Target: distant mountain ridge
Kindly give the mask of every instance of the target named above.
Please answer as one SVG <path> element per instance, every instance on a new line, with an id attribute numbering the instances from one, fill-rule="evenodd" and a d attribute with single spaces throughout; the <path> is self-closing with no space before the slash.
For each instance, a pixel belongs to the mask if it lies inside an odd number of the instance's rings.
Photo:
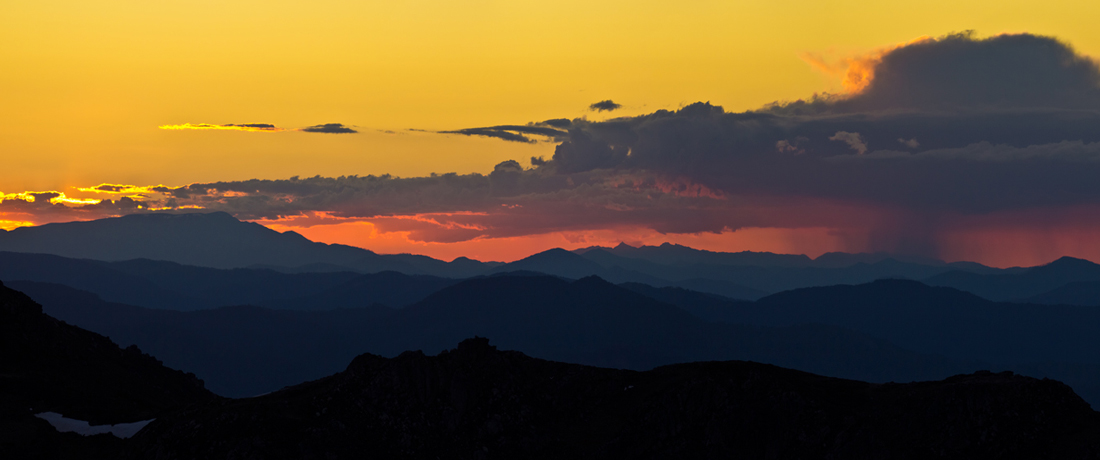
<path id="1" fill-rule="evenodd" d="M 455 279 L 418 275 L 407 275 L 391 271 L 368 274 L 361 274 L 348 271 L 329 272 L 285 273 L 264 269 L 220 269 L 184 265 L 173 262 L 142 259 L 114 262 L 67 258 L 45 254 L 0 252 L 0 278 L 12 283 L 23 281 L 59 284 L 94 293 L 108 301 L 151 308 L 185 311 L 200 310 L 233 305 L 253 305 L 277 308 L 319 310 L 368 306 L 379 303 L 395 308 L 414 303 L 440 288 L 456 283 Z"/>
<path id="2" fill-rule="evenodd" d="M 970 262 L 945 263 L 934 259 L 878 253 L 870 254 L 826 253 L 812 260 L 807 256 L 753 252 L 724 253 L 695 249 L 680 245 L 591 247 L 570 251 L 554 248 L 510 263 L 482 262 L 462 257 L 446 262 L 421 255 L 403 254 L 381 255 L 362 248 L 313 242 L 293 232 L 280 233 L 254 223 L 242 222 L 225 213 L 196 213 L 188 214 L 142 214 L 106 219 L 18 228 L 0 234 L 0 251 L 52 254 L 63 257 L 116 262 L 115 270 L 134 275 L 135 270 L 122 270 L 127 265 L 142 266 L 133 260 L 146 259 L 213 268 L 267 269 L 289 275 L 314 274 L 316 285 L 308 288 L 297 282 L 307 278 L 283 278 L 294 283 L 276 283 L 288 299 L 290 288 L 297 286 L 301 295 L 311 295 L 344 272 L 364 274 L 388 272 L 456 279 L 519 271 L 537 272 L 573 279 L 594 275 L 616 283 L 642 283 L 657 287 L 680 287 L 737 299 L 754 300 L 772 293 L 807 287 L 863 283 L 890 278 L 921 280 L 929 284 L 955 287 L 992 300 L 1100 305 L 1100 289 L 1080 286 L 1059 294 L 1043 295 L 1075 282 L 1100 282 L 1100 272 L 1092 262 L 1070 263 L 1067 258 L 1041 267 L 997 269 Z M 170 308 L 200 304 L 214 292 L 196 293 L 180 289 L 157 296 L 153 285 L 142 295 Z M 247 294 L 247 286 L 222 293 L 214 307 L 235 295 L 240 303 L 263 303 L 259 293 Z M 3 278 L 57 282 L 91 290 L 91 278 L 70 280 L 25 278 L 18 273 L 0 273 Z M 105 282 L 95 291 L 111 300 L 132 303 L 142 282 L 138 279 L 127 298 L 112 297 Z M 274 275 L 262 275 L 274 281 Z"/>
<path id="3" fill-rule="evenodd" d="M 66 257 L 110 261 L 145 259 L 172 261 L 183 264 L 219 268 L 241 268 L 258 265 L 293 267 L 312 264 L 332 264 L 367 273 L 389 270 L 412 274 L 427 274 L 459 278 L 478 275 L 487 267 L 466 259 L 450 263 L 416 255 L 380 255 L 365 249 L 344 245 L 313 242 L 294 232 L 277 232 L 258 224 L 240 221 L 225 212 L 175 214 L 137 214 L 91 221 L 47 224 L 34 227 L 22 227 L 0 234 L 0 251 L 56 254 Z"/>
<path id="4" fill-rule="evenodd" d="M 954 271 L 932 276 L 922 281 L 933 286 L 946 286 L 974 293 L 987 299 L 999 301 L 1024 301 L 1034 298 L 1042 299 L 1044 294 L 1056 290 L 1073 282 L 1100 282 L 1100 265 L 1087 260 L 1070 257 L 1064 257 L 1047 264 L 1006 273 L 992 274 L 985 274 Z M 1073 303 L 1079 305 L 1100 305 L 1100 297 L 1088 303 Z M 1068 298 L 1078 302 L 1086 302 L 1078 296 Z"/>

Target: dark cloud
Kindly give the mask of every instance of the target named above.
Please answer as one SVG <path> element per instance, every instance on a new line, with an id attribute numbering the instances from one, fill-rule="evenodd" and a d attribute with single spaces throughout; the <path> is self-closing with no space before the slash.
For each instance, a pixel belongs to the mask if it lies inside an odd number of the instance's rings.
<path id="1" fill-rule="evenodd" d="M 170 130 L 229 130 L 253 132 L 280 132 L 285 130 L 270 124 L 263 123 L 233 124 L 185 123 L 174 125 L 165 125 L 159 126 L 159 129 Z"/>
<path id="2" fill-rule="evenodd" d="M 977 40 L 972 33 L 960 33 L 903 46 L 884 55 L 874 66 L 871 83 L 860 94 L 837 104 L 838 108 L 849 111 L 861 111 L 906 108 L 920 110 L 1011 108 L 1069 108 L 1094 110 L 1100 106 L 1100 71 L 1095 61 L 1075 53 L 1070 46 L 1053 38 L 1028 34 L 1002 35 Z"/>
<path id="3" fill-rule="evenodd" d="M 613 111 L 618 109 L 622 107 L 621 105 L 616 103 L 609 99 L 594 103 L 589 106 L 589 110 L 602 112 L 605 111 Z"/>
<path id="4" fill-rule="evenodd" d="M 440 134 L 457 134 L 471 136 L 481 136 L 497 138 L 503 140 L 516 142 L 533 143 L 538 141 L 528 137 L 525 135 L 534 135 L 554 139 L 562 138 L 567 135 L 566 131 L 545 125 L 551 122 L 557 122 L 560 120 L 551 120 L 539 124 L 519 125 L 506 125 L 477 128 L 471 128 L 449 131 L 441 131 Z"/>
<path id="5" fill-rule="evenodd" d="M 557 128 L 567 129 L 572 126 L 572 121 L 563 117 L 558 119 L 554 119 L 546 120 L 540 123 L 539 124 Z"/>
<path id="6" fill-rule="evenodd" d="M 329 124 L 324 124 L 301 128 L 300 131 L 314 133 L 327 133 L 334 134 L 355 133 L 359 132 L 340 123 L 327 123 Z"/>
<path id="7" fill-rule="evenodd" d="M 259 123 L 253 123 L 249 124 L 224 124 L 219 126 L 230 127 L 236 127 L 249 128 L 262 129 L 273 130 L 278 129 L 275 125 L 271 124 Z"/>
<path id="8" fill-rule="evenodd" d="M 230 130 L 254 132 L 270 132 L 297 131 L 315 133 L 331 133 L 335 134 L 344 133 L 356 133 L 357 131 L 349 127 L 339 123 L 333 123 L 310 126 L 304 128 L 292 129 L 280 128 L 272 124 L 262 123 L 230 124 L 185 123 L 176 125 L 164 125 L 159 127 L 160 129 L 171 130 Z"/>

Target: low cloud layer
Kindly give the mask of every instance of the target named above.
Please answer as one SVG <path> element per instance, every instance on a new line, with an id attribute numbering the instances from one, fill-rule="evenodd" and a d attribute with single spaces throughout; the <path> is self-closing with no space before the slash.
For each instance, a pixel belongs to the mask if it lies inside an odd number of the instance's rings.
<path id="1" fill-rule="evenodd" d="M 956 34 L 898 45 L 849 62 L 859 81 L 848 93 L 772 104 L 757 110 L 733 113 L 708 103 L 690 104 L 679 109 L 602 121 L 557 119 L 534 123 L 471 128 L 443 132 L 518 142 L 554 141 L 558 144 L 551 159 L 533 158 L 528 169 L 516 161 L 501 162 L 488 174 L 447 174 L 407 178 L 381 176 L 234 181 L 150 188 L 83 206 L 71 206 L 46 194 L 31 200 L 4 197 L 0 212 L 49 212 L 122 213 L 136 210 L 196 208 L 227 211 L 247 220 L 295 220 L 303 225 L 348 220 L 370 221 L 383 231 L 407 231 L 413 240 L 448 242 L 573 230 L 643 227 L 666 233 L 717 232 L 747 227 L 827 228 L 866 235 L 868 249 L 937 255 L 939 235 L 948 230 L 1018 217 L 1040 227 L 1049 216 L 1100 225 L 1100 196 L 1100 71 L 1094 62 L 1053 38 L 1025 34 L 978 38 L 970 34 Z M 122 186 L 103 184 L 100 193 L 128 190 Z"/>

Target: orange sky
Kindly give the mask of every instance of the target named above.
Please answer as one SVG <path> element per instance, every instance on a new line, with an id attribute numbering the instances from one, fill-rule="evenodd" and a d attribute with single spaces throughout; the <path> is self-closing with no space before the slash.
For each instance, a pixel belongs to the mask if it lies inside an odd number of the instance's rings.
<path id="1" fill-rule="evenodd" d="M 104 198 L 78 189 L 103 183 L 182 185 L 223 180 L 381 174 L 409 177 L 438 173 L 488 173 L 499 162 L 513 158 L 528 167 L 530 156 L 552 156 L 554 143 L 525 144 L 423 132 L 562 118 L 606 119 L 612 115 L 586 110 L 594 102 L 610 98 L 624 106 L 613 115 L 635 115 L 707 100 L 733 111 L 845 89 L 845 73 L 821 71 L 883 48 L 922 37 L 972 28 L 985 35 L 1023 31 L 1058 36 L 1086 54 L 1100 56 L 1100 33 L 1094 25 L 1100 3 L 1055 0 L 882 2 L 874 1 L 597 1 L 513 2 L 373 1 L 95 2 L 60 0 L 4 5 L 0 19 L 1 84 L 10 90 L 0 93 L 0 196 L 31 191 L 57 191 L 72 199 Z M 627 242 L 652 244 L 668 241 L 714 250 L 761 250 L 815 254 L 835 250 L 861 251 L 860 237 L 824 228 L 792 229 L 751 228 L 717 234 L 660 234 L 648 229 L 621 228 L 447 244 L 410 242 L 400 232 L 378 234 L 364 223 L 295 228 L 311 239 L 359 245 L 383 252 L 417 252 L 448 259 L 461 255 L 484 259 L 513 259 L 541 249 Z M 944 258 L 975 258 L 998 265 L 1042 262 L 1067 252 L 1100 256 L 1100 250 L 1081 239 L 1090 230 L 1060 232 L 1020 228 L 990 239 L 972 234 L 953 235 Z M 184 123 L 240 124 L 264 122 L 291 129 L 338 122 L 360 131 L 352 136 L 301 132 L 173 131 L 156 127 Z M 1029 235 L 1058 241 L 1016 256 L 997 256 Z M 0 215 L 0 228 L 50 221 L 49 215 Z"/>

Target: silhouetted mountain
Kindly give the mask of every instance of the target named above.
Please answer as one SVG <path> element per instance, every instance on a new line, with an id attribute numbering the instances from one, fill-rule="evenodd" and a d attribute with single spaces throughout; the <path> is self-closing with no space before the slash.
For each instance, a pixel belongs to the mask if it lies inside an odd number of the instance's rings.
<path id="1" fill-rule="evenodd" d="M 540 458 L 834 458 L 857 459 L 912 458 L 970 459 L 975 458 L 1028 459 L 1094 458 L 1100 451 L 1100 418 L 1064 384 L 1006 374 L 959 375 L 940 382 L 878 385 L 824 377 L 750 362 L 715 362 L 674 365 L 643 372 L 595 368 L 533 359 L 518 352 L 499 352 L 484 339 L 463 340 L 456 349 L 431 357 L 411 351 L 392 359 L 366 354 L 357 357 L 342 373 L 263 396 L 187 410 L 154 421 L 126 445 L 130 458 L 216 458 L 259 459 L 340 458 L 470 458 L 493 459 Z"/>
<path id="2" fill-rule="evenodd" d="M 775 254 L 768 252 L 758 252 L 746 251 L 734 253 L 716 252 L 696 249 L 676 244 L 664 243 L 659 246 L 647 246 L 635 247 L 621 243 L 613 248 L 599 247 L 592 247 L 575 250 L 579 253 L 583 254 L 593 250 L 602 250 L 616 256 L 644 260 L 658 264 L 674 266 L 703 264 L 714 265 L 801 267 L 810 265 L 811 259 L 804 255 Z"/>
<path id="3" fill-rule="evenodd" d="M 723 281 L 712 279 L 694 278 L 669 283 L 668 286 L 717 295 L 733 299 L 755 300 L 768 295 L 768 292 L 762 290 L 751 288 L 727 281 Z"/>
<path id="4" fill-rule="evenodd" d="M 1100 281 L 1076 281 L 1035 296 L 1026 300 L 1031 303 L 1059 305 L 1100 306 Z"/>
<path id="5" fill-rule="evenodd" d="M 0 275 L 11 282 L 21 280 L 61 284 L 95 293 L 107 301 L 146 307 L 186 311 L 233 305 L 256 305 L 295 309 L 327 309 L 369 305 L 379 303 L 394 307 L 401 307 L 422 299 L 432 292 L 457 281 L 452 279 L 417 275 L 403 275 L 392 271 L 366 275 L 345 271 L 341 272 L 288 274 L 264 269 L 219 269 L 184 265 L 172 262 L 143 259 L 115 262 L 70 259 L 52 255 L 0 252 Z"/>
<path id="6" fill-rule="evenodd" d="M 842 269 L 760 267 L 735 265 L 702 265 L 682 266 L 662 265 L 651 261 L 615 255 L 603 248 L 589 248 L 581 254 L 560 249 L 553 249 L 495 268 L 492 272 L 520 270 L 539 272 L 574 279 L 590 276 L 598 276 L 614 283 L 634 282 L 660 287 L 674 286 L 740 299 L 756 299 L 775 291 L 796 287 L 845 283 L 866 282 L 886 276 L 910 275 L 921 276 L 931 273 L 940 273 L 943 269 L 885 261 L 876 266 L 861 265 Z M 668 245 L 678 251 L 697 251 L 683 246 Z M 750 286 L 765 286 L 761 290 Z"/>
<path id="7" fill-rule="evenodd" d="M 733 253 L 700 250 L 676 244 L 664 243 L 659 246 L 648 246 L 635 247 L 622 243 L 613 248 L 596 246 L 579 249 L 573 252 L 587 256 L 592 252 L 599 251 L 618 257 L 642 260 L 658 265 L 676 267 L 698 265 L 717 265 L 795 268 L 815 267 L 820 268 L 844 268 L 859 264 L 871 265 L 890 259 L 900 261 L 908 264 L 941 267 L 945 266 L 960 270 L 989 273 L 995 273 L 1001 270 L 970 262 L 945 263 L 941 260 L 918 256 L 883 253 L 855 253 L 829 252 L 812 259 L 804 255 L 778 254 L 767 252 L 759 252 L 745 251 Z M 598 253 L 594 257 L 602 257 Z"/>
<path id="8" fill-rule="evenodd" d="M 51 412 L 97 425 L 135 422 L 154 418 L 187 405 L 212 400 L 215 396 L 204 389 L 202 382 L 193 375 L 170 369 L 136 347 L 120 348 L 106 337 L 67 324 L 42 313 L 41 307 L 25 295 L 0 284 L 0 450 L 6 458 L 114 458 L 109 452 L 118 445 L 118 439 L 106 434 L 86 439 L 76 434 L 60 434 L 44 420 L 34 417 L 36 413 Z"/>
<path id="9" fill-rule="evenodd" d="M 497 267 L 489 271 L 490 274 L 515 272 L 522 271 L 536 272 L 575 280 L 589 276 L 598 276 L 613 282 L 637 282 L 661 285 L 669 284 L 667 280 L 656 277 L 630 269 L 618 266 L 606 266 L 588 259 L 571 251 L 555 248 L 509 263 Z"/>
<path id="10" fill-rule="evenodd" d="M 695 316 L 708 321 L 716 322 L 737 323 L 742 321 L 744 315 L 740 309 L 752 308 L 752 302 L 720 296 L 713 294 L 676 287 L 655 287 L 639 283 L 621 283 L 619 286 L 662 302 L 677 306 Z"/>
<path id="11" fill-rule="evenodd" d="M 603 248 L 593 247 L 578 253 L 584 258 L 599 264 L 604 270 L 590 269 L 588 275 L 598 275 L 610 281 L 619 283 L 624 282 L 641 283 L 659 287 L 674 286 L 720 295 L 733 298 L 754 300 L 769 293 L 740 285 L 732 282 L 701 278 L 684 279 L 683 267 L 659 264 L 643 259 L 637 259 L 615 255 Z"/>
<path id="12" fill-rule="evenodd" d="M 321 292 L 296 298 L 262 301 L 259 305 L 273 308 L 301 310 L 323 310 L 360 308 L 375 305 L 383 305 L 393 308 L 401 308 L 424 299 L 432 293 L 459 282 L 455 279 L 418 275 L 407 275 L 395 272 L 381 272 L 375 274 L 361 275 Z"/>
<path id="13" fill-rule="evenodd" d="M 829 253 L 811 261 L 808 257 L 746 252 L 738 253 L 722 253 L 698 250 L 678 245 L 645 246 L 637 248 L 622 244 L 613 248 L 592 247 L 574 251 L 604 267 L 614 267 L 652 277 L 649 281 L 638 277 L 604 278 L 617 282 L 639 282 L 656 286 L 674 286 L 736 298 L 754 300 L 770 293 L 805 287 L 841 284 L 859 284 L 885 278 L 921 279 L 950 271 L 961 270 L 984 273 L 1000 273 L 1004 271 L 972 263 L 946 263 L 936 260 L 911 257 L 902 262 L 884 253 L 868 254 Z M 590 274 L 603 275 L 592 268 L 588 268 Z"/>
<path id="14" fill-rule="evenodd" d="M 810 265 L 822 268 L 840 268 L 847 267 L 857 264 L 875 264 L 887 260 L 893 260 L 911 264 L 933 266 L 957 266 L 961 269 L 976 270 L 985 270 L 991 272 L 1000 271 L 974 262 L 948 263 L 941 260 L 927 257 L 879 252 L 873 253 L 857 253 L 829 252 L 816 257 Z"/>
<path id="15" fill-rule="evenodd" d="M 1100 281 L 1100 266 L 1089 261 L 1070 257 L 1064 257 L 1046 265 L 1029 268 L 1022 272 L 1002 274 L 980 274 L 954 271 L 930 277 L 922 281 L 933 286 L 946 286 L 973 293 L 988 299 L 998 301 L 1021 301 L 1048 292 L 1072 282 L 1083 281 Z"/>
<path id="16" fill-rule="evenodd" d="M 934 266 L 915 264 L 889 259 L 872 264 L 858 263 L 849 267 L 835 268 L 803 267 L 799 268 L 702 265 L 680 267 L 679 272 L 684 279 L 700 278 L 728 282 L 771 293 L 807 287 L 865 283 L 880 279 L 889 278 L 921 279 L 953 269 L 944 266 Z"/>
<path id="17" fill-rule="evenodd" d="M 647 370 L 656 365 L 702 360 L 748 359 L 837 376 L 879 381 L 940 378 L 972 368 L 949 360 L 904 350 L 888 342 L 833 326 L 811 325 L 778 328 L 710 323 L 681 309 L 591 277 L 573 282 L 546 276 L 496 276 L 468 280 L 443 289 L 417 303 L 397 311 L 382 307 L 324 311 L 269 310 L 257 307 L 231 307 L 192 312 L 154 310 L 103 302 L 92 295 L 53 285 L 20 284 L 20 288 L 39 298 L 48 312 L 67 321 L 110 336 L 121 343 L 136 343 L 173 366 L 189 369 L 204 379 L 212 390 L 227 396 L 250 396 L 338 371 L 347 360 L 363 351 L 390 356 L 409 349 L 442 350 L 462 336 L 497 335 L 502 344 L 544 358 L 588 364 Z"/>
<path id="18" fill-rule="evenodd" d="M 147 279 L 106 266 L 97 261 L 67 258 L 48 254 L 32 254 L 12 252 L 0 252 L 0 279 L 11 281 L 16 280 L 24 280 L 57 283 L 83 290 L 94 292 L 112 301 L 160 308 L 179 309 L 193 309 L 207 306 L 205 301 L 186 294 L 159 286 Z"/>
<path id="19" fill-rule="evenodd" d="M 313 242 L 294 232 L 278 232 L 254 223 L 242 222 L 225 212 L 180 214 L 140 214 L 83 222 L 56 223 L 32 227 L 22 227 L 0 234 L 0 251 L 54 254 L 66 257 L 114 261 L 137 259 L 165 260 L 190 265 L 219 268 L 242 268 L 257 265 L 296 267 L 312 264 L 338 265 L 364 274 L 390 270 L 404 273 L 456 277 L 474 276 L 484 271 L 475 261 L 465 260 L 449 263 L 415 255 L 380 255 L 365 249 L 342 245 Z"/>
<path id="20" fill-rule="evenodd" d="M 944 356 L 959 360 L 979 360 L 999 368 L 1021 371 L 1026 367 L 1037 377 L 1057 378 L 1073 386 L 1079 394 L 1095 404 L 1100 402 L 1100 309 L 1085 307 L 997 303 L 950 288 L 930 287 L 914 281 L 882 280 L 867 285 L 808 288 L 780 293 L 761 299 L 751 309 L 732 304 L 726 320 L 771 326 L 782 326 L 808 322 L 835 325 L 889 340 L 907 349 Z"/>
<path id="21" fill-rule="evenodd" d="M 152 309 L 107 302 L 90 293 L 52 284 L 27 282 L 11 282 L 10 284 L 38 300 L 50 315 L 92 331 L 107 335 L 123 345 L 136 344 L 164 361 L 168 366 L 193 372 L 204 379 L 208 388 L 222 396 L 247 397 L 332 374 L 363 350 L 359 336 L 379 327 L 378 320 L 393 314 L 393 310 L 382 306 L 314 312 L 281 310 L 250 306 L 237 306 L 186 312 Z"/>
<path id="22" fill-rule="evenodd" d="M 963 367 L 950 361 L 909 352 L 891 344 L 837 328 L 805 324 L 792 328 L 758 328 L 739 325 L 710 323 L 676 307 L 619 287 L 593 276 L 571 282 L 549 277 L 501 277 L 468 280 L 434 293 L 425 300 L 399 311 L 391 325 L 380 332 L 385 339 L 381 354 L 392 355 L 408 349 L 421 349 L 431 353 L 446 349 L 448 344 L 473 335 L 492 336 L 503 346 L 546 359 L 631 369 L 647 369 L 664 364 L 703 360 L 748 359 L 828 374 L 875 380 L 912 380 Z"/>

